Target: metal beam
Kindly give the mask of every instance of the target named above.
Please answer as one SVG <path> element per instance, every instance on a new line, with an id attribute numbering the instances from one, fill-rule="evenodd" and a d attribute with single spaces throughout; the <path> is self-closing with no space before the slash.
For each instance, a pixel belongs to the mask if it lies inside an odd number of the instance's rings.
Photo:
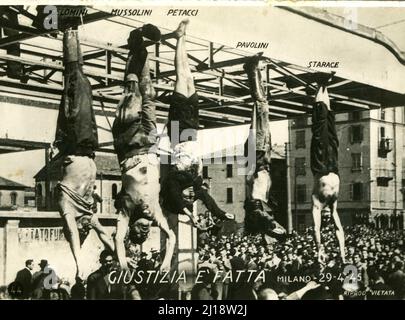
<path id="1" fill-rule="evenodd" d="M 35 28 L 27 26 L 21 25 L 16 26 L 9 23 L 6 19 L 0 18 L 0 25 L 6 28 L 10 28 L 11 29 L 22 32 L 21 34 L 13 36 L 8 37 L 0 40 L 0 48 L 11 44 L 18 43 L 22 41 L 34 38 L 38 36 L 45 36 L 52 33 L 59 31 L 57 30 L 39 30 Z M 96 12 L 83 17 L 83 24 L 85 24 L 93 22 L 104 19 L 111 16 L 111 14 L 103 12 Z"/>

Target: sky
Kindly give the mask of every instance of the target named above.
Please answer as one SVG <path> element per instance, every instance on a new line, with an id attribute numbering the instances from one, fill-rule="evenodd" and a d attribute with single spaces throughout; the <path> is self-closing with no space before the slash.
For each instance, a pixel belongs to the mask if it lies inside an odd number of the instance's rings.
<path id="1" fill-rule="evenodd" d="M 323 39 L 321 45 L 316 41 L 309 43 L 310 38 L 316 36 L 311 34 L 311 29 L 299 28 L 305 25 L 306 21 L 302 21 L 295 26 L 290 26 L 285 18 L 287 13 L 278 8 L 259 7 L 247 10 L 240 8 L 200 8 L 199 16 L 193 18 L 190 27 L 190 35 L 206 40 L 209 33 L 209 40 L 234 47 L 238 41 L 263 41 L 267 39 L 272 39 L 270 47 L 264 54 L 272 57 L 297 64 L 304 65 L 308 56 L 332 58 L 338 56 L 344 60 L 348 68 L 343 68 L 341 73 L 357 71 L 356 67 L 363 71 L 352 74 L 366 79 L 379 77 L 378 70 L 373 74 L 373 65 L 368 66 L 361 55 L 360 48 L 351 48 L 352 52 L 346 56 L 344 52 L 339 49 L 339 42 L 336 38 Z M 405 50 L 405 20 L 405 8 L 359 8 L 355 9 L 327 8 L 329 12 L 337 15 L 352 16 L 358 22 L 367 26 L 376 27 L 398 45 L 401 49 Z M 33 139 L 31 128 L 47 118 L 49 122 L 55 122 L 56 114 L 47 117 L 38 109 L 23 112 L 17 108 L 13 109 L 15 113 L 4 113 L 4 109 L 0 108 L 0 136 L 9 135 L 23 136 L 30 140 L 40 139 L 44 136 L 46 141 L 51 141 L 54 134 L 54 126 L 48 126 L 41 131 L 37 131 L 38 136 Z M 0 155 L 0 175 L 24 184 L 33 185 L 33 176 L 44 164 L 44 150 Z M 125 43 L 128 32 L 122 32 L 122 26 L 115 24 L 108 24 L 108 28 L 101 23 L 86 25 L 82 37 L 97 41 L 108 41 L 115 45 Z M 211 132 L 207 132 L 204 141 L 204 153 L 222 149 L 235 137 L 242 139 L 247 132 L 247 126 Z M 147 22 L 155 23 L 170 30 L 174 29 L 181 18 L 165 16 L 168 6 L 163 7 L 153 7 L 153 15 L 147 18 Z M 287 121 L 282 121 L 271 122 L 272 139 L 273 143 L 283 144 L 288 140 Z M 376 58 L 384 58 L 387 54 L 384 48 L 377 48 Z M 299 33 L 293 44 L 286 35 Z M 381 85 L 385 86 L 392 83 L 381 77 Z M 358 59 L 352 59 L 355 54 L 355 50 L 359 51 Z M 393 79 L 400 79 L 402 74 L 398 73 Z M 301 50 L 290 50 L 294 45 Z M 41 44 L 41 37 L 34 40 Z M 107 141 L 108 137 L 102 137 L 101 141 Z M 252 53 L 256 53 L 257 49 L 251 49 Z M 215 139 L 218 135 L 222 139 Z M 229 136 L 230 140 L 223 138 Z M 391 69 L 396 70 L 394 65 Z"/>

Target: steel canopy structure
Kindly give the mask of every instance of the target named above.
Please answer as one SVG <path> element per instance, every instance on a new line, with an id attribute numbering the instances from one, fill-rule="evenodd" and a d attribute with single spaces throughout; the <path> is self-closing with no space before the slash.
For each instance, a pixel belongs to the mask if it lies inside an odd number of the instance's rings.
<path id="1" fill-rule="evenodd" d="M 13 34 L 0 39 L 0 102 L 19 101 L 24 100 L 32 106 L 54 109 L 58 108 L 63 87 L 62 34 L 58 31 L 33 28 L 32 22 L 35 17 L 34 7 L 27 10 L 19 6 L 11 6 L 1 10 L 10 10 L 18 15 L 18 23 L 10 21 L 5 15 L 0 18 L 0 27 L 7 30 L 12 30 Z M 250 123 L 252 104 L 247 78 L 243 69 L 243 64 L 252 53 L 187 35 L 188 54 L 200 100 L 200 120 L 202 128 L 211 128 Z M 122 85 L 127 51 L 125 43 L 114 45 L 107 40 L 103 41 L 88 38 L 81 33 L 81 44 L 84 60 L 84 71 L 92 84 L 95 111 L 97 115 L 114 116 L 116 107 L 123 91 Z M 270 121 L 294 118 L 311 112 L 313 98 L 315 91 L 314 70 L 263 56 L 265 68 L 264 80 L 270 106 Z M 405 105 L 404 94 L 385 90 L 380 88 L 335 76 L 329 90 L 333 109 L 337 112 L 344 112 Z M 175 77 L 174 64 L 175 42 L 170 31 L 160 27 L 163 36 L 161 42 L 157 44 L 148 43 L 148 50 L 150 54 L 152 78 L 157 94 L 157 117 L 160 122 L 166 122 L 170 99 L 170 93 L 174 89 Z M 100 30 L 111 24 L 119 24 L 126 35 L 134 28 L 141 26 L 144 22 L 125 17 L 113 16 L 108 12 L 98 8 L 88 7 L 88 14 L 83 17 L 81 30 L 86 30 L 86 24 L 100 25 Z M 19 63 L 22 67 L 24 75 L 19 80 L 6 75 L 9 62 Z M 15 140 L 15 147 L 24 150 L 45 148 L 43 144 L 34 142 L 25 144 Z M 11 152 L 13 144 L 9 139 L 1 139 L 0 152 Z M 5 49 L 16 43 L 20 46 L 20 55 L 8 54 Z"/>

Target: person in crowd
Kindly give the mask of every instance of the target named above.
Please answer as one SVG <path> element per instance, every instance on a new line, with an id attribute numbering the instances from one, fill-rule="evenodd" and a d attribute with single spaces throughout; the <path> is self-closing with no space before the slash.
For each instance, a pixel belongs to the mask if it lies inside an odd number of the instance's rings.
<path id="1" fill-rule="evenodd" d="M 368 301 L 369 300 L 392 300 L 394 296 L 386 294 L 392 290 L 391 287 L 386 284 L 382 276 L 380 271 L 374 267 L 369 269 L 370 286 L 366 296 Z"/>
<path id="2" fill-rule="evenodd" d="M 234 272 L 238 270 L 247 270 L 255 264 L 257 269 L 266 271 L 266 282 L 263 287 L 269 288 L 275 291 L 280 298 L 285 298 L 294 292 L 303 288 L 305 284 L 284 283 L 278 276 L 309 276 L 319 282 L 323 274 L 331 274 L 327 287 L 318 288 L 304 297 L 312 299 L 365 299 L 364 295 L 358 296 L 362 292 L 367 292 L 367 299 L 372 299 L 372 293 L 375 297 L 380 294 L 387 299 L 398 299 L 402 297 L 405 291 L 404 271 L 405 249 L 403 245 L 405 238 L 405 231 L 397 232 L 374 228 L 366 224 L 349 226 L 345 228 L 346 255 L 347 263 L 355 267 L 354 273 L 343 273 L 345 266 L 340 258 L 339 248 L 335 234 L 335 225 L 331 223 L 320 230 L 328 253 L 326 259 L 322 265 L 317 260 L 317 247 L 312 226 L 303 233 L 291 233 L 283 243 L 277 242 L 269 245 L 265 240 L 265 235 L 259 234 L 240 235 L 234 234 L 218 238 L 209 232 L 209 238 L 202 243 L 198 243 L 198 250 L 201 261 L 200 266 L 206 266 L 212 268 L 210 261 L 219 260 L 219 270 L 225 266 L 225 261 L 228 261 L 227 270 Z M 241 298 L 243 292 L 251 292 L 250 296 L 244 298 L 255 299 L 255 292 L 260 299 L 260 292 L 251 285 L 230 283 L 229 288 L 221 297 L 225 299 Z M 376 291 L 380 287 L 388 290 Z M 271 295 L 270 291 L 262 295 Z"/>
<path id="3" fill-rule="evenodd" d="M 93 202 L 92 207 L 93 213 L 97 213 L 98 211 L 98 203 L 100 203 L 100 205 L 103 201 L 101 197 L 96 191 L 97 188 L 95 184 L 93 187 L 93 193 L 92 198 L 93 196 Z"/>
<path id="4" fill-rule="evenodd" d="M 391 272 L 389 274 L 387 280 L 387 284 L 393 289 L 395 293 L 395 297 L 400 300 L 401 300 L 405 299 L 405 281 L 404 264 L 404 260 L 400 260 L 395 262 Z"/>
<path id="5" fill-rule="evenodd" d="M 109 273 L 113 270 L 114 264 L 114 256 L 112 252 L 107 250 L 103 250 L 100 254 L 99 263 L 100 261 L 101 266 L 99 269 L 89 275 L 87 279 L 87 289 L 86 296 L 88 300 L 120 300 L 124 298 L 124 290 L 122 284 L 117 283 L 111 284 L 108 278 Z"/>
<path id="6" fill-rule="evenodd" d="M 50 300 L 52 290 L 57 288 L 59 281 L 59 279 L 52 268 L 50 268 L 48 261 L 42 258 L 39 264 L 40 270 L 33 275 L 32 282 L 32 299 L 37 300 Z"/>
<path id="7" fill-rule="evenodd" d="M 86 290 L 83 279 L 79 281 L 75 281 L 77 282 L 72 286 L 71 291 L 70 299 L 73 300 L 84 300 L 86 296 Z"/>
<path id="8" fill-rule="evenodd" d="M 25 268 L 19 271 L 18 271 L 16 276 L 15 281 L 20 287 L 22 291 L 21 298 L 23 299 L 27 299 L 31 297 L 32 287 L 32 271 L 34 268 L 34 261 L 33 259 L 29 259 L 25 261 Z"/>
<path id="9" fill-rule="evenodd" d="M 201 267 L 198 271 L 201 276 L 198 283 L 194 286 L 191 292 L 191 300 L 217 300 L 218 293 L 216 290 L 216 288 L 212 282 L 215 275 L 214 271 L 208 267 Z"/>

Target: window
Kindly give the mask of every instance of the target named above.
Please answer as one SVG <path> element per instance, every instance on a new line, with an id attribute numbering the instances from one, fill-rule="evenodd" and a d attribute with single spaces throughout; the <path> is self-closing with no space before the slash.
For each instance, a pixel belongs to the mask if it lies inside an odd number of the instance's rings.
<path id="1" fill-rule="evenodd" d="M 296 131 L 296 149 L 301 148 L 305 148 L 305 130 L 300 130 Z"/>
<path id="2" fill-rule="evenodd" d="M 403 113 L 403 122 L 405 125 L 405 107 L 402 107 Z"/>
<path id="3" fill-rule="evenodd" d="M 208 166 L 203 166 L 203 179 L 208 179 Z"/>
<path id="4" fill-rule="evenodd" d="M 232 164 L 227 164 L 226 169 L 226 177 L 229 178 L 233 177 L 233 168 Z"/>
<path id="5" fill-rule="evenodd" d="M 117 195 L 118 191 L 117 189 L 117 185 L 118 184 L 114 183 L 112 185 L 111 195 L 112 193 L 112 199 L 115 199 Z"/>
<path id="6" fill-rule="evenodd" d="M 351 200 L 355 201 L 359 201 L 363 199 L 363 184 L 359 182 L 351 184 L 350 192 Z"/>
<path id="7" fill-rule="evenodd" d="M 233 203 L 233 189 L 231 188 L 227 188 L 227 197 L 226 202 L 229 203 Z"/>
<path id="8" fill-rule="evenodd" d="M 36 188 L 37 194 L 37 196 L 40 197 L 42 196 L 42 186 L 39 182 L 37 185 L 37 190 Z"/>
<path id="9" fill-rule="evenodd" d="M 385 120 L 385 109 L 381 108 L 380 111 L 380 118 L 381 120 Z"/>
<path id="10" fill-rule="evenodd" d="M 380 127 L 378 132 L 379 136 L 378 155 L 378 157 L 383 158 L 387 158 L 388 153 L 391 151 L 392 151 L 391 140 L 392 139 L 386 138 L 386 134 L 385 127 Z"/>
<path id="11" fill-rule="evenodd" d="M 304 184 L 297 184 L 296 188 L 297 196 L 297 201 L 298 203 L 302 203 L 306 202 L 306 185 Z"/>
<path id="12" fill-rule="evenodd" d="M 389 185 L 389 181 L 393 179 L 392 178 L 384 177 L 377 177 L 377 186 L 382 187 L 388 187 Z"/>
<path id="13" fill-rule="evenodd" d="M 295 164 L 296 176 L 301 175 L 305 176 L 306 174 L 306 159 L 305 157 L 301 157 L 299 158 L 295 158 Z"/>
<path id="14" fill-rule="evenodd" d="M 17 205 L 17 193 L 15 192 L 13 192 L 10 194 L 11 204 L 13 206 Z"/>
<path id="15" fill-rule="evenodd" d="M 302 116 L 297 118 L 294 120 L 294 127 L 299 128 L 301 128 L 307 125 L 307 118 L 306 116 Z"/>
<path id="16" fill-rule="evenodd" d="M 380 127 L 380 132 L 379 137 L 380 135 L 380 141 L 384 139 L 385 139 L 385 127 Z"/>
<path id="17" fill-rule="evenodd" d="M 402 184 L 401 191 L 403 195 L 403 201 L 405 204 L 405 179 L 402 179 Z M 1 192 L 0 194 L 0 201 L 1 199 Z"/>
<path id="18" fill-rule="evenodd" d="M 361 153 L 353 153 L 351 154 L 352 158 L 352 171 L 361 171 L 362 167 L 362 160 Z"/>
<path id="19" fill-rule="evenodd" d="M 385 206 L 386 202 L 386 190 L 388 189 L 384 188 L 379 188 L 379 202 L 380 206 Z"/>
<path id="20" fill-rule="evenodd" d="M 349 126 L 349 131 L 350 143 L 361 143 L 363 140 L 363 127 L 359 125 L 354 125 L 350 127 Z"/>
<path id="21" fill-rule="evenodd" d="M 301 215 L 297 215 L 297 219 L 298 229 L 299 232 L 305 232 L 306 226 L 305 222 L 306 218 L 305 220 L 305 215 L 299 214 Z"/>
<path id="22" fill-rule="evenodd" d="M 0 207 L 1 205 L 2 195 L 0 191 Z"/>

